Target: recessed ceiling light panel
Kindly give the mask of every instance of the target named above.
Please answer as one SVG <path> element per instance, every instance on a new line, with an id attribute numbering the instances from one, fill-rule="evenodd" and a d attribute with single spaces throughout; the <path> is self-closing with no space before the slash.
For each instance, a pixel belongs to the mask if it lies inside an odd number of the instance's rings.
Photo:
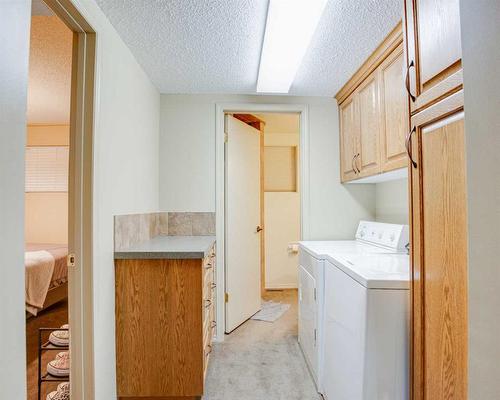
<path id="1" fill-rule="evenodd" d="M 264 39 L 260 63 L 257 87 L 257 92 L 274 93 L 288 93 L 300 65 L 321 17 L 326 4 L 329 0 L 270 0 L 269 5 Z"/>

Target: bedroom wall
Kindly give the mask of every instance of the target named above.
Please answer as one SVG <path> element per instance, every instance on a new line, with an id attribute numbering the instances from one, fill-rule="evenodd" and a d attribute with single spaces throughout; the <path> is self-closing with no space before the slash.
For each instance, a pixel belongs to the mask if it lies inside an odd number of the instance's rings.
<path id="1" fill-rule="evenodd" d="M 25 239 L 26 243 L 47 243 L 66 244 L 68 239 L 68 193 L 56 192 L 30 192 L 25 194 Z M 29 125 L 27 129 L 27 146 L 69 146 L 69 125 Z"/>
<path id="2" fill-rule="evenodd" d="M 24 257 L 24 156 L 26 128 L 29 41 L 31 6 L 31 0 L 13 0 L 0 2 L 0 52 L 2 56 L 0 64 L 0 237 L 0 271 L 2 278 L 0 282 L 0 320 L 2 324 L 0 331 L 1 354 L 0 363 L 0 399 L 26 399 L 25 309 L 24 296 L 25 290 L 23 261 Z"/>
<path id="3" fill-rule="evenodd" d="M 316 97 L 262 96 L 226 95 L 161 95 L 160 158 L 160 209 L 172 211 L 215 211 L 215 115 L 216 103 L 247 103 L 306 104 L 309 110 L 309 167 L 310 197 L 309 224 L 311 228 L 309 239 L 344 239 L 353 237 L 359 219 L 373 219 L 375 215 L 375 188 L 371 185 L 344 185 L 340 183 L 338 110 L 335 99 Z"/>

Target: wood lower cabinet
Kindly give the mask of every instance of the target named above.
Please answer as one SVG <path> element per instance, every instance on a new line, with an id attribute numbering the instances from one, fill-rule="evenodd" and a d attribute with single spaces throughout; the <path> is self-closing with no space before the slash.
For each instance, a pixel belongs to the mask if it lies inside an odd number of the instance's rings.
<path id="1" fill-rule="evenodd" d="M 414 113 L 461 89 L 463 82 L 461 56 L 461 42 L 459 0 L 405 0 L 405 21 L 407 52 L 407 87 L 412 96 L 411 107 L 411 112 Z"/>
<path id="2" fill-rule="evenodd" d="M 412 325 L 412 395 L 411 400 L 467 400 L 467 211 L 467 203 L 463 92 L 459 91 L 412 117 L 411 157 L 415 163 L 410 169 L 411 205 Z"/>
<path id="3" fill-rule="evenodd" d="M 119 399 L 199 399 L 203 394 L 205 377 L 212 346 L 212 338 L 215 332 L 215 303 L 214 299 L 215 287 L 214 281 L 215 253 L 213 249 L 205 259 L 123 259 L 115 260 L 115 282 L 117 393 Z"/>

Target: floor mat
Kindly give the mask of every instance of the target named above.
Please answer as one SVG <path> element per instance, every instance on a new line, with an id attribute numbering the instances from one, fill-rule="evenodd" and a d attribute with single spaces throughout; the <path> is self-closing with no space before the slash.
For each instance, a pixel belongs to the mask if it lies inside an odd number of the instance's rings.
<path id="1" fill-rule="evenodd" d="M 280 318 L 290 307 L 290 304 L 284 304 L 280 302 L 268 301 L 262 302 L 262 309 L 253 316 L 250 319 L 263 321 L 268 322 L 274 322 Z"/>

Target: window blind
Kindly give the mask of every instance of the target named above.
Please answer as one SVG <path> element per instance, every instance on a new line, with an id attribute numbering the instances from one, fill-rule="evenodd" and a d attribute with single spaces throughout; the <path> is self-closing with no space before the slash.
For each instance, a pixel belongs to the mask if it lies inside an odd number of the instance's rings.
<path id="1" fill-rule="evenodd" d="M 25 192 L 68 192 L 69 162 L 69 146 L 29 146 L 26 150 L 26 164 L 25 175 L 26 173 L 25 188 Z"/>

